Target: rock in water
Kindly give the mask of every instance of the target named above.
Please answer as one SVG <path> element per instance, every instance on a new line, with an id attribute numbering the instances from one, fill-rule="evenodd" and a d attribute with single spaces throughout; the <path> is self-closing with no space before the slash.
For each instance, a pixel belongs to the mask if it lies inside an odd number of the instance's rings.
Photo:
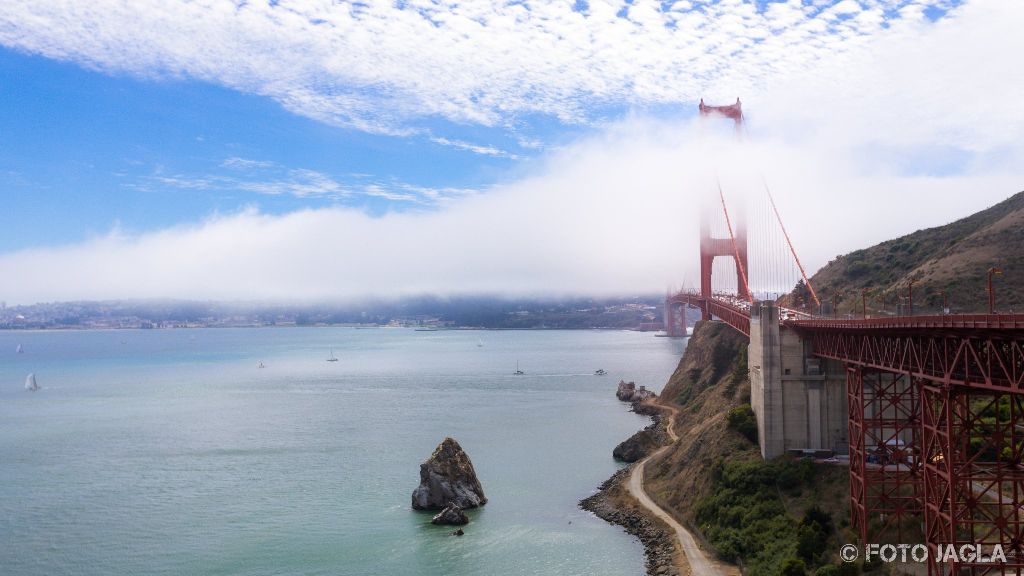
<path id="1" fill-rule="evenodd" d="M 620 380 L 616 393 L 617 398 L 622 401 L 631 401 L 636 390 L 636 386 L 634 382 L 625 382 L 624 380 Z"/>
<path id="2" fill-rule="evenodd" d="M 432 524 L 439 525 L 439 524 L 450 525 L 464 525 L 468 523 L 469 519 L 458 505 L 451 503 L 439 513 L 433 517 Z"/>
<path id="3" fill-rule="evenodd" d="M 428 460 L 422 463 L 420 469 L 420 484 L 412 493 L 412 508 L 419 510 L 441 510 L 453 503 L 462 510 L 484 505 L 487 501 L 470 459 L 457 442 L 451 438 L 446 438 L 436 449 Z"/>

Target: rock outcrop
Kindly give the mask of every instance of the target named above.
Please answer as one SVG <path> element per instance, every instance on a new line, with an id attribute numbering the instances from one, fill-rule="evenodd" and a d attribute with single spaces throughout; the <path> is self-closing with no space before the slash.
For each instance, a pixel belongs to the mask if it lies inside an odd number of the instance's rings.
<path id="1" fill-rule="evenodd" d="M 639 402 L 650 399 L 655 398 L 656 394 L 652 391 L 648 390 L 642 385 L 638 387 L 634 382 L 627 382 L 620 380 L 616 392 L 616 396 L 620 401 L 629 402 Z"/>
<path id="2" fill-rule="evenodd" d="M 469 457 L 455 440 L 449 437 L 444 439 L 427 460 L 420 465 L 420 483 L 412 495 L 412 508 L 419 510 L 443 510 L 452 503 L 461 509 L 473 508 L 486 504 L 487 500 Z"/>
<path id="3" fill-rule="evenodd" d="M 439 513 L 433 517 L 432 524 L 439 525 L 464 525 L 468 523 L 469 519 L 463 511 L 458 505 L 451 503 Z"/>
<path id="4" fill-rule="evenodd" d="M 636 390 L 636 386 L 634 382 L 625 382 L 624 380 L 620 380 L 617 387 L 616 396 L 620 401 L 631 401 Z"/>
<path id="5" fill-rule="evenodd" d="M 636 433 L 628 439 L 622 442 L 613 449 L 613 458 L 630 463 L 635 462 L 654 452 L 659 446 L 656 440 L 654 431 L 650 429 L 644 429 Z"/>
<path id="6" fill-rule="evenodd" d="M 672 442 L 666 430 L 667 420 L 663 413 L 664 408 L 649 402 L 634 402 L 632 408 L 634 412 L 638 414 L 651 416 L 653 422 L 649 425 L 615 447 L 613 451 L 613 458 L 630 463 L 638 461 L 651 454 L 659 448 Z"/>

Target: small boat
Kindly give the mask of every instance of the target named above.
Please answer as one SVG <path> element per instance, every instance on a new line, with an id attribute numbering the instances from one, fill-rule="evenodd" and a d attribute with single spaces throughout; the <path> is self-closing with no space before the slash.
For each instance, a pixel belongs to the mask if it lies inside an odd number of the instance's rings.
<path id="1" fill-rule="evenodd" d="M 28 391 L 36 391 L 40 389 L 39 385 L 37 384 L 36 379 L 34 373 L 30 373 L 27 377 L 25 383 L 25 389 Z"/>
<path id="2" fill-rule="evenodd" d="M 517 360 L 516 366 L 516 370 L 514 373 L 514 375 L 523 375 L 526 373 L 519 369 L 519 363 Z"/>
<path id="3" fill-rule="evenodd" d="M 258 368 L 263 369 L 261 368 L 265 368 L 265 366 L 263 362 L 261 360 L 258 364 Z"/>
<path id="4" fill-rule="evenodd" d="M 607 372 L 606 371 L 602 369 L 599 369 L 594 372 L 594 375 L 601 376 L 603 376 L 607 374 Z"/>
<path id="5" fill-rule="evenodd" d="M 16 348 L 16 352 L 19 354 L 23 353 L 24 352 L 23 348 L 21 344 L 18 344 Z"/>
<path id="6" fill-rule="evenodd" d="M 477 347 L 483 347 L 484 345 L 482 341 L 483 340 L 478 340 L 477 344 Z"/>
<path id="7" fill-rule="evenodd" d="M 338 358 L 334 355 L 333 350 L 332 348 L 330 354 L 330 355 L 326 360 L 326 361 L 331 362 L 337 362 Z"/>

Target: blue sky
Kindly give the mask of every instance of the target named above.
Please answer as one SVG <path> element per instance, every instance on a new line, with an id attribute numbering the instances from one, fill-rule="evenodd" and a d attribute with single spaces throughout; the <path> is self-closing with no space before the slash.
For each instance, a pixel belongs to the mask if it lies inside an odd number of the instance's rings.
<path id="1" fill-rule="evenodd" d="M 138 232 L 196 220 L 214 212 L 232 212 L 253 204 L 270 213 L 338 205 L 356 206 L 369 212 L 428 208 L 419 201 L 395 200 L 361 193 L 368 185 L 399 194 L 408 193 L 405 187 L 477 189 L 508 178 L 539 151 L 516 147 L 515 158 L 475 153 L 433 142 L 421 136 L 390 136 L 325 124 L 287 111 L 272 100 L 188 79 L 141 79 L 122 74 L 110 75 L 8 49 L 0 49 L 0 77 L 9 79 L 0 85 L 0 181 L 9 210 L 0 234 L 0 251 L 78 241 L 90 235 L 106 233 L 113 225 Z M 285 191 L 260 193 L 233 185 L 233 181 L 288 183 L 310 181 L 290 172 L 298 170 L 314 171 L 340 185 L 341 190 L 324 185 L 302 197 Z M 452 140 L 474 139 L 494 146 L 515 147 L 503 131 L 434 121 L 434 125 Z M 556 141 L 579 127 L 556 128 L 541 121 L 535 124 L 547 141 Z M 219 177 L 229 180 L 204 187 L 201 181 Z"/>
<path id="2" fill-rule="evenodd" d="M 486 254 L 465 254 L 479 244 L 515 263 L 516 279 L 497 277 L 474 288 L 571 291 L 589 258 L 569 249 L 564 228 L 633 203 L 646 206 L 652 222 L 668 217 L 655 207 L 689 192 L 680 187 L 701 168 L 706 128 L 694 129 L 696 101 L 731 102 L 742 94 L 749 121 L 745 164 L 766 166 L 793 189 L 793 211 L 808 203 L 800 194 L 820 194 L 821 166 L 846 175 L 845 185 L 866 185 L 911 207 L 929 190 L 950 196 L 931 214 L 915 215 L 907 225 L 939 223 L 961 209 L 951 200 L 983 185 L 990 192 L 970 196 L 980 206 L 1014 193 L 1024 115 L 1017 107 L 994 118 L 984 102 L 1020 101 L 1022 82 L 1004 73 L 1021 42 L 1009 24 L 1023 16 L 1021 5 L 993 0 L 679 0 L 675 2 L 446 2 L 358 3 L 197 1 L 94 2 L 11 0 L 0 17 L 0 271 L 35 280 L 0 288 L 10 300 L 111 296 L 282 297 L 294 292 L 293 284 L 253 291 L 259 280 L 235 284 L 229 272 L 215 290 L 196 290 L 190 275 L 208 276 L 211 271 L 159 255 L 198 249 L 216 261 L 258 258 L 260 227 L 279 231 L 278 246 L 312 254 L 327 241 L 340 261 L 325 272 L 322 261 L 292 271 L 295 283 L 316 287 L 302 297 L 373 292 L 405 282 L 403 277 L 378 273 L 383 260 L 419 279 L 396 291 L 456 291 L 472 261 L 489 262 Z M 142 286 L 94 282 L 95 271 L 138 267 L 138 261 L 167 263 L 150 276 L 185 280 Z M 898 231 L 895 221 L 814 248 L 813 261 Z M 443 229 L 426 253 L 453 255 L 444 263 L 407 259 L 422 237 L 405 231 Z M 679 276 L 625 261 L 642 289 L 659 289 Z M 531 230 L 504 229 L 508 213 L 519 211 Z M 677 241 L 677 231 L 642 239 L 652 245 Z M 284 250 L 274 256 L 292 264 L 297 254 Z M 342 226 L 361 231 L 326 239 Z M 236 230 L 230 242 L 217 242 L 226 229 Z M 664 161 L 639 173 L 656 156 Z"/>

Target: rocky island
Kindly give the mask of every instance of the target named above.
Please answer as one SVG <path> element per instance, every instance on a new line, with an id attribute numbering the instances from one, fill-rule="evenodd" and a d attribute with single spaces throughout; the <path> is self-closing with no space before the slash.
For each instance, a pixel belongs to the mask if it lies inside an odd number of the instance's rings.
<path id="1" fill-rule="evenodd" d="M 420 467 L 420 484 L 412 494 L 412 508 L 418 510 L 440 510 L 444 512 L 434 517 L 435 523 L 452 523 L 465 524 L 461 520 L 466 518 L 462 510 L 473 508 L 486 504 L 487 500 L 470 459 L 457 441 L 449 437 L 440 443 L 432 454 Z M 453 522 L 444 520 L 458 520 Z"/>

